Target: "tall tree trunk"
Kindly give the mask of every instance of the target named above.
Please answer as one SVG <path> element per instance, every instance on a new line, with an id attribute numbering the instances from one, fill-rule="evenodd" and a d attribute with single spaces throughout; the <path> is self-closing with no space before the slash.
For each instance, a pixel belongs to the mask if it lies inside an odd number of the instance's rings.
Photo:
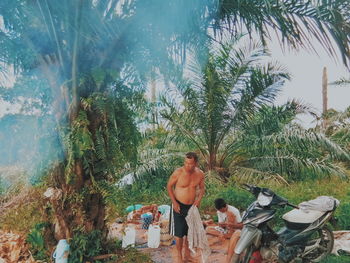
<path id="1" fill-rule="evenodd" d="M 328 109 L 328 83 L 327 68 L 325 67 L 323 68 L 322 83 L 322 91 L 323 109 L 322 113 L 323 117 L 322 124 L 323 129 L 326 129 L 327 125 L 327 116 L 326 116 Z"/>

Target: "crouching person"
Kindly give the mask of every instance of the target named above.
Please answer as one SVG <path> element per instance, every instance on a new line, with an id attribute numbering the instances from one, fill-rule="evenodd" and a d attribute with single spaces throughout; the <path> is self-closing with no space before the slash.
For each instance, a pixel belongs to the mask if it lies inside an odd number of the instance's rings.
<path id="1" fill-rule="evenodd" d="M 214 204 L 217 211 L 218 221 L 218 225 L 211 226 L 209 225 L 206 229 L 207 233 L 219 237 L 221 240 L 226 239 L 230 239 L 233 234 L 242 228 L 241 220 L 241 216 L 239 210 L 233 206 L 226 204 L 224 199 L 219 198 L 215 200 Z"/>

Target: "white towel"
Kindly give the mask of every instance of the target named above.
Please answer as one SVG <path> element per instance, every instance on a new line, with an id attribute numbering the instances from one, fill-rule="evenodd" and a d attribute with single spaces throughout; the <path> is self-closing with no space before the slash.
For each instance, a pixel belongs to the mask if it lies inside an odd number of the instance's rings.
<path id="1" fill-rule="evenodd" d="M 192 206 L 189 211 L 187 216 L 186 217 L 186 221 L 188 225 L 188 233 L 187 237 L 189 245 L 189 248 L 194 254 L 195 252 L 194 248 L 200 248 L 202 251 L 202 261 L 203 263 L 207 262 L 208 258 L 211 253 L 211 252 L 204 227 L 201 219 L 200 216 L 198 208 L 196 206 Z"/>

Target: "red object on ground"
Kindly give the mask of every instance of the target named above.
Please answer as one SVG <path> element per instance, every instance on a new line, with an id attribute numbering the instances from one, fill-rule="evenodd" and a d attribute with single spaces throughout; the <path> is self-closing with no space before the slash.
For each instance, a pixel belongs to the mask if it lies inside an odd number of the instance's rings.
<path id="1" fill-rule="evenodd" d="M 248 262 L 251 263 L 262 263 L 263 258 L 262 260 L 262 258 L 259 250 L 258 250 L 254 252 L 251 257 L 252 259 Z"/>

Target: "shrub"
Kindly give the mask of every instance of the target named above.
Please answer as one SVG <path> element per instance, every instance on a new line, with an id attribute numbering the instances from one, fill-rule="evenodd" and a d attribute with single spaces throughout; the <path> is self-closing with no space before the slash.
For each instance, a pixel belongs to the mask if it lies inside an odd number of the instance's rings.
<path id="1" fill-rule="evenodd" d="M 41 260 L 48 261 L 49 257 L 49 254 L 45 246 L 44 236 L 43 234 L 44 228 L 49 224 L 45 223 L 40 223 L 35 225 L 35 226 L 30 232 L 27 236 L 26 240 L 30 247 L 30 251 L 32 252 L 33 257 L 37 260 Z"/>
<path id="2" fill-rule="evenodd" d="M 73 238 L 69 242 L 70 244 L 69 263 L 77 263 L 84 262 L 90 258 L 95 256 L 100 255 L 103 250 L 102 247 L 101 238 L 102 236 L 101 231 L 95 230 L 89 233 L 84 233 L 81 229 L 77 229 L 74 233 Z"/>

